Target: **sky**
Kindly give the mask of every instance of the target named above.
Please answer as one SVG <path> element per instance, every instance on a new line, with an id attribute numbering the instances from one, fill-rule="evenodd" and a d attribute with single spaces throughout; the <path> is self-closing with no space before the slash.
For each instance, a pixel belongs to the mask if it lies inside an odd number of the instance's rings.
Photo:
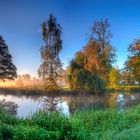
<path id="1" fill-rule="evenodd" d="M 140 0 L 0 0 L 0 33 L 4 38 L 9 48 L 10 53 L 13 57 L 13 63 L 16 65 L 18 74 L 30 73 L 33 76 L 38 76 L 37 71 L 41 62 L 40 52 L 40 48 L 43 43 L 41 33 L 41 25 L 43 21 L 47 21 L 49 13 L 53 13 L 57 18 L 58 23 L 60 23 L 63 29 L 63 37 L 62 35 L 63 43 L 63 50 L 61 51 L 60 58 L 64 65 L 63 66 L 65 69 L 68 65 L 70 60 L 74 57 L 75 53 L 83 48 L 87 43 L 87 34 L 91 34 L 91 28 L 93 24 L 96 19 L 101 19 L 108 18 L 109 22 L 111 25 L 111 31 L 113 35 L 111 42 L 112 46 L 116 48 L 117 60 L 115 66 L 122 68 L 125 61 L 126 61 L 128 53 L 127 48 L 132 43 L 134 39 L 140 37 Z"/>

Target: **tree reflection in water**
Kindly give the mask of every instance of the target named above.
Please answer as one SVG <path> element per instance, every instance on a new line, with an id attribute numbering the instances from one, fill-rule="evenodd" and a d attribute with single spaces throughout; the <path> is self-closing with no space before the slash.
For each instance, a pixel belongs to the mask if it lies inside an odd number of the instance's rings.
<path id="1" fill-rule="evenodd" d="M 2 100 L 0 100 L 0 108 L 4 110 L 12 115 L 17 115 L 17 111 L 18 105 L 14 103 L 16 102 L 8 101 L 7 101 L 4 99 Z"/>
<path id="2" fill-rule="evenodd" d="M 109 108 L 116 108 L 120 111 L 123 111 L 127 109 L 128 108 L 129 108 L 134 105 L 138 104 L 140 101 L 140 99 L 137 98 L 136 94 L 132 95 L 129 93 L 124 94 L 126 93 L 121 93 L 113 92 L 115 93 L 111 93 L 109 96 L 108 101 Z"/>
<path id="3" fill-rule="evenodd" d="M 64 99 L 67 103 L 69 107 L 69 113 L 72 114 L 77 110 L 83 111 L 92 110 L 103 109 L 107 108 L 107 101 L 106 97 L 107 99 L 106 95 L 99 96 L 97 95 L 88 95 L 82 94 L 84 95 L 79 95 L 64 97 Z"/>
<path id="4" fill-rule="evenodd" d="M 62 102 L 61 97 L 51 96 L 47 96 L 49 97 L 45 97 L 41 99 L 42 101 L 41 100 L 42 104 L 43 110 L 49 112 L 61 112 L 61 108 L 58 108 L 58 104 L 61 104 Z"/>

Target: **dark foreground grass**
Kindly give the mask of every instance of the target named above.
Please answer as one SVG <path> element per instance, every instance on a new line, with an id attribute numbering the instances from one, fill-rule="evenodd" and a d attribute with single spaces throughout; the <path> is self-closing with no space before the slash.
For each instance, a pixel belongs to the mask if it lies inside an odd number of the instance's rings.
<path id="1" fill-rule="evenodd" d="M 6 113 L 2 111 L 0 111 L 0 140 L 139 140 L 140 138 L 140 104 L 139 106 L 132 108 L 131 109 L 124 112 L 119 112 L 114 110 L 98 111 L 79 112 L 75 112 L 75 114 L 70 117 L 67 117 L 57 113 L 53 113 L 49 114 L 44 112 L 39 112 L 35 114 L 31 117 L 24 119 L 17 118 L 13 116 L 11 116 Z"/>

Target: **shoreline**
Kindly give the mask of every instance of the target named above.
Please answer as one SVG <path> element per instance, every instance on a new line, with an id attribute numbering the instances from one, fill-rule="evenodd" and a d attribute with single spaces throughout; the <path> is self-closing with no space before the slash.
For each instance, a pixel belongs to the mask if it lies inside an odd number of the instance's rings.
<path id="1" fill-rule="evenodd" d="M 0 87 L 0 93 L 3 94 L 7 94 L 20 95 L 33 96 L 37 96 L 52 95 L 56 96 L 59 95 L 57 96 L 64 95 L 83 95 L 81 94 L 88 95 L 103 95 L 107 93 L 116 92 L 123 92 L 127 93 L 128 92 L 132 93 L 136 93 L 140 92 L 140 87 L 138 84 L 137 86 L 135 85 L 131 86 L 133 85 L 129 85 L 125 86 L 119 86 L 115 88 L 109 87 L 107 87 L 105 91 L 95 93 L 95 92 L 80 90 L 71 90 L 67 88 L 61 88 L 53 90 L 47 90 L 40 87 L 21 87 L 23 88 L 19 87 Z"/>

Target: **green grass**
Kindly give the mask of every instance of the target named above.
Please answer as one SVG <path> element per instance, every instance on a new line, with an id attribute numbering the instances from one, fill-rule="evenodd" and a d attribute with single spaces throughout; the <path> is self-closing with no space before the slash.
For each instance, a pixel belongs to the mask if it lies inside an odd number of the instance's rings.
<path id="1" fill-rule="evenodd" d="M 31 117 L 25 118 L 17 118 L 8 114 L 1 110 L 0 113 L 0 140 L 139 140 L 140 138 L 140 105 L 136 106 L 138 107 L 134 107 L 124 112 L 119 112 L 115 110 L 98 111 L 94 111 L 80 112 L 79 111 L 75 112 L 72 116 L 68 117 L 62 115 L 57 113 L 51 113 L 40 112 L 36 113 Z"/>

